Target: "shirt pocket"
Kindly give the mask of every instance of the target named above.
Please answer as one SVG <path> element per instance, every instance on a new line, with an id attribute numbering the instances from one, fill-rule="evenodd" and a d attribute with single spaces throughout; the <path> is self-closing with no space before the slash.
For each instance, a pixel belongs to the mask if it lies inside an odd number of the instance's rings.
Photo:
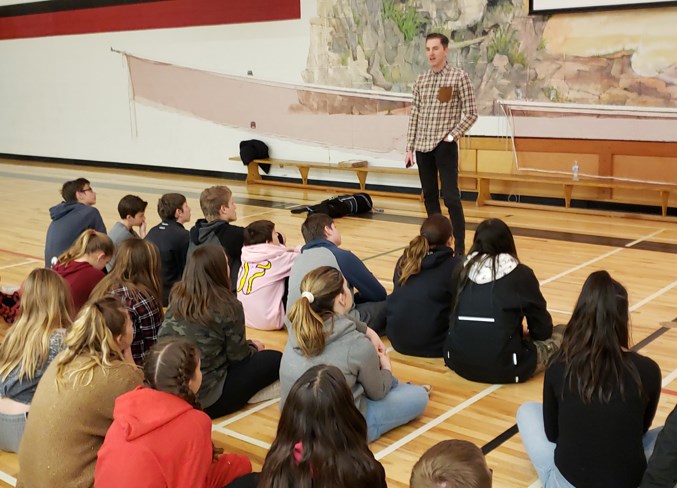
<path id="1" fill-rule="evenodd" d="M 437 100 L 442 103 L 447 103 L 451 101 L 454 93 L 454 86 L 442 86 L 438 88 L 437 96 Z"/>

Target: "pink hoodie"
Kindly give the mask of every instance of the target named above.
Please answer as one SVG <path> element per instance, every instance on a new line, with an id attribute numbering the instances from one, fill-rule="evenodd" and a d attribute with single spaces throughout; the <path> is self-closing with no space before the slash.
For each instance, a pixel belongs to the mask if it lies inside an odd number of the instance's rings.
<path id="1" fill-rule="evenodd" d="M 243 247 L 241 259 L 242 264 L 238 274 L 237 291 L 237 297 L 243 305 L 246 325 L 260 330 L 276 330 L 281 329 L 284 323 L 285 312 L 283 302 L 283 297 L 285 289 L 285 279 L 289 277 L 294 260 L 300 253 L 298 249 L 290 249 L 282 245 L 270 243 L 263 243 Z"/>

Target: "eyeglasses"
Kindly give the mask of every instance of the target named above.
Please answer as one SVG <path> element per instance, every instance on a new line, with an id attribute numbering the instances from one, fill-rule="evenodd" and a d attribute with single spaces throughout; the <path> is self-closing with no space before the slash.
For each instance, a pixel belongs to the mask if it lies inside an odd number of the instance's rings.
<path id="1" fill-rule="evenodd" d="M 85 188 L 79 191 L 82 193 L 93 192 L 94 192 L 94 191 L 91 187 L 89 188 Z"/>

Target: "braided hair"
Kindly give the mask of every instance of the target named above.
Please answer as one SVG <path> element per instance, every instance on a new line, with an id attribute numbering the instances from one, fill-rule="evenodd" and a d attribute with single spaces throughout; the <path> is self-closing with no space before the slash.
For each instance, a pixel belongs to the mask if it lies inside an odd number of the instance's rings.
<path id="1" fill-rule="evenodd" d="M 199 366 L 200 352 L 197 346 L 192 342 L 184 338 L 170 338 L 157 342 L 145 357 L 143 369 L 144 375 L 144 383 L 146 387 L 174 395 L 184 400 L 196 409 L 202 410 L 196 395 L 189 386 L 189 382 L 194 376 Z M 212 444 L 213 456 L 215 460 L 224 450 L 217 448 Z"/>

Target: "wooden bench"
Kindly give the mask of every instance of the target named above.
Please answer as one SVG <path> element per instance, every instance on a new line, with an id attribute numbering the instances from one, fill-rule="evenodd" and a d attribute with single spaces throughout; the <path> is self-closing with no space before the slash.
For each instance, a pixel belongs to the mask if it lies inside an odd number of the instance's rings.
<path id="1" fill-rule="evenodd" d="M 417 168 L 395 168 L 376 166 L 343 166 L 336 164 L 312 162 L 269 158 L 271 159 L 260 159 L 254 160 L 247 165 L 248 172 L 246 181 L 249 183 L 265 183 L 258 169 L 260 164 L 266 164 L 277 165 L 287 167 L 296 167 L 300 174 L 302 182 L 301 185 L 309 188 L 308 177 L 310 169 L 319 169 L 329 171 L 346 171 L 355 173 L 358 179 L 360 191 L 366 190 L 366 180 L 369 173 L 418 176 Z M 235 161 L 241 161 L 240 157 L 231 157 L 230 160 Z M 299 185 L 291 183 L 294 187 Z"/>
<path id="2" fill-rule="evenodd" d="M 667 216 L 668 205 L 671 192 L 677 193 L 677 185 L 630 182 L 599 178 L 581 178 L 577 180 L 569 178 L 548 176 L 528 173 L 519 174 L 459 171 L 459 178 L 474 180 L 475 186 L 470 190 L 477 192 L 476 205 L 481 206 L 489 204 L 500 205 L 507 204 L 493 199 L 491 195 L 491 182 L 523 183 L 560 186 L 562 189 L 565 208 L 571 208 L 574 187 L 581 188 L 591 188 L 612 190 L 655 191 L 658 195 L 658 203 L 663 217 Z M 355 173 L 359 182 L 360 191 L 366 190 L 366 182 L 368 173 L 381 174 L 418 176 L 417 168 L 396 168 L 377 166 L 354 167 L 335 164 L 310 162 L 271 158 L 254 160 L 248 166 L 247 183 L 258 183 L 285 186 L 325 189 L 332 187 L 311 185 L 307 184 L 310 169 L 319 169 L 331 171 L 347 171 Z M 264 180 L 259 172 L 259 164 L 268 164 L 289 167 L 297 167 L 301 176 L 302 183 L 293 183 Z M 419 198 L 419 195 L 401 194 L 409 198 Z M 392 194 L 392 192 L 379 192 L 369 191 L 374 194 Z M 230 157 L 231 161 L 241 161 L 240 157 Z"/>
<path id="3" fill-rule="evenodd" d="M 471 175 L 467 173 L 460 173 L 461 177 L 474 177 L 477 181 L 477 205 L 481 206 L 488 203 L 493 203 L 490 188 L 491 181 L 499 181 L 517 183 L 527 183 L 562 186 L 565 208 L 570 208 L 574 187 L 581 188 L 590 188 L 614 190 L 649 191 L 656 191 L 658 195 L 658 204 L 661 208 L 661 216 L 667 216 L 670 192 L 677 192 L 677 185 L 657 184 L 621 181 L 601 178 L 582 178 L 575 180 L 570 178 L 546 176 L 529 174 L 482 173 L 478 172 Z"/>

